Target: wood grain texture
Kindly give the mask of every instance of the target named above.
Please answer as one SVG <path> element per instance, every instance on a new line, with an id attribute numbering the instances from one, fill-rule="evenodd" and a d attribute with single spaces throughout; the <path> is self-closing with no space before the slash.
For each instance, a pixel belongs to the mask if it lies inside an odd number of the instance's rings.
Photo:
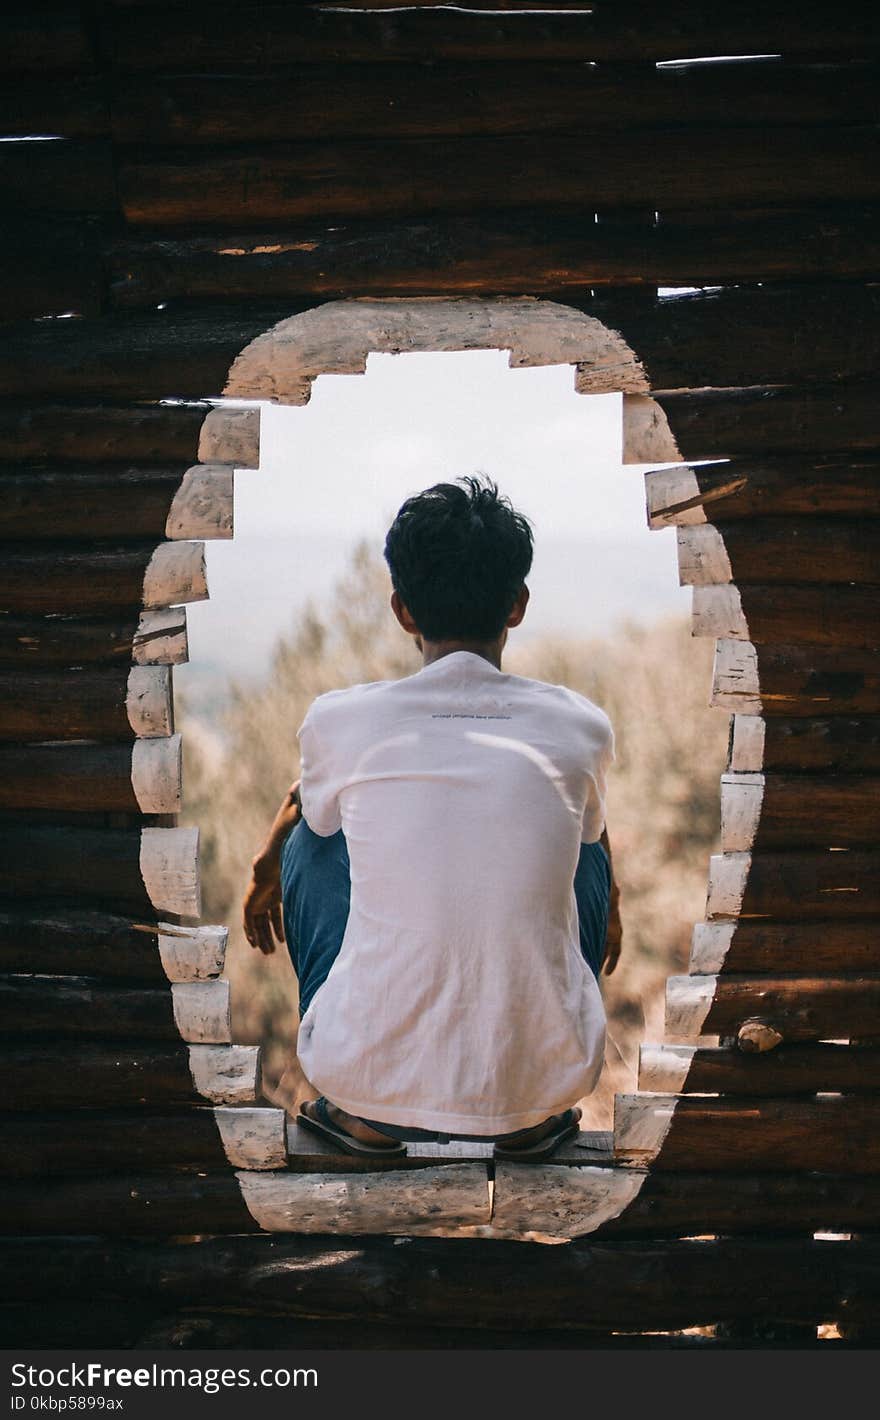
<path id="1" fill-rule="evenodd" d="M 763 769 L 780 771 L 795 770 L 825 770 L 852 773 L 880 770 L 880 717 L 851 718 L 842 716 L 818 719 L 769 716 L 765 719 L 751 715 L 733 715 L 730 770 L 752 772 Z"/>
<path id="2" fill-rule="evenodd" d="M 189 469 L 105 465 L 98 468 L 30 468 L 25 471 L 0 469 L 0 538 L 7 540 L 73 540 L 98 538 L 125 539 L 145 537 L 193 538 L 231 536 L 232 510 L 232 470 L 225 465 L 196 465 Z"/>
<path id="3" fill-rule="evenodd" d="M 7 615 L 0 619 L 0 668 L 24 670 L 56 666 L 79 667 L 104 663 L 123 665 L 178 664 L 188 659 L 188 649 L 185 607 L 169 607 L 105 616 L 52 615 L 47 616 Z"/>
<path id="4" fill-rule="evenodd" d="M 855 1040 L 874 1030 L 880 1009 L 880 973 L 832 977 L 780 976 L 671 976 L 666 983 L 666 1033 L 669 1040 L 689 1040 L 704 1036 L 732 1037 L 744 1022 L 755 1019 L 773 1027 L 783 1041 L 817 1041 L 842 1038 Z"/>
<path id="5" fill-rule="evenodd" d="M 722 852 L 734 852 L 777 848 L 870 846 L 880 841 L 880 777 L 864 775 L 798 775 L 725 773 L 721 781 Z"/>
<path id="6" fill-rule="evenodd" d="M 372 1175 L 309 1174 L 300 1177 L 290 1173 L 236 1173 L 246 1205 L 259 1226 L 268 1232 L 327 1233 L 359 1233 L 454 1235 L 462 1228 L 489 1224 L 490 1206 L 486 1166 L 464 1163 L 412 1171 L 383 1172 Z"/>
<path id="7" fill-rule="evenodd" d="M 0 746 L 0 808 L 81 809 L 85 803 L 90 809 L 167 814 L 179 812 L 181 800 L 181 737 L 171 736 L 137 741 L 132 745 L 103 744 Z"/>
<path id="8" fill-rule="evenodd" d="M 789 919 L 793 916 L 804 919 L 877 916 L 880 912 L 880 879 L 877 874 L 880 859 L 876 851 L 861 849 L 848 850 L 735 853 L 713 855 L 710 860 L 707 913 L 709 917 L 759 917 Z"/>
<path id="9" fill-rule="evenodd" d="M 17 543 L 6 545 L 0 564 L 0 606 L 18 614 L 76 613 L 108 613 L 121 608 L 164 607 L 172 603 L 206 599 L 208 594 L 202 542 L 148 542 L 108 545 L 53 543 L 40 544 L 36 549 Z"/>
<path id="10" fill-rule="evenodd" d="M 735 972 L 751 975 L 757 973 L 788 973 L 808 975 L 831 975 L 880 969 L 880 944 L 875 923 L 830 920 L 805 923 L 740 921 L 733 923 L 696 923 L 693 932 L 689 969 L 692 974 Z"/>
<path id="11" fill-rule="evenodd" d="M 729 521 L 678 528 L 679 578 L 683 586 L 733 581 L 740 587 L 750 582 L 877 584 L 880 579 L 880 521 L 783 517 Z"/>
<path id="12" fill-rule="evenodd" d="M 778 1049 L 762 1054 L 746 1054 L 732 1046 L 717 1047 L 686 1045 L 643 1045 L 640 1050 L 639 1089 L 651 1092 L 701 1094 L 720 1093 L 730 1095 L 772 1097 L 795 1095 L 814 1095 L 818 1092 L 874 1095 L 880 1088 L 880 1052 L 864 1047 L 851 1047 L 845 1044 L 782 1044 Z"/>
<path id="13" fill-rule="evenodd" d="M 101 462 L 161 463 L 181 460 L 185 466 L 199 457 L 199 437 L 206 418 L 212 417 L 213 406 L 206 400 L 183 404 L 103 404 L 100 395 L 96 400 L 66 403 L 52 400 L 29 403 L 19 397 L 0 403 L 0 455 L 5 463 L 58 462 L 82 464 Z M 158 400 L 168 396 L 168 390 L 154 397 Z"/>
<path id="14" fill-rule="evenodd" d="M 22 742 L 69 740 L 127 741 L 139 734 L 170 734 L 173 730 L 168 667 L 136 667 L 114 666 L 67 670 L 54 668 L 30 671 L 1 671 L 0 681 L 0 740 Z"/>
<path id="15" fill-rule="evenodd" d="M 788 514 L 839 515 L 876 515 L 880 483 L 880 461 L 873 457 L 806 456 L 774 459 L 737 459 L 715 465 L 683 466 L 646 473 L 646 489 L 649 524 L 653 527 Z"/>
<path id="16" fill-rule="evenodd" d="M 13 1045 L 4 1047 L 0 1053 L 9 1087 L 3 1108 L 9 1112 L 82 1111 L 84 1107 L 144 1111 L 212 1102 L 230 1104 L 254 1102 L 260 1049 L 254 1046 L 222 1045 L 185 1045 L 180 1041 L 110 1041 L 67 1037 L 60 1041 L 17 1039 Z"/>

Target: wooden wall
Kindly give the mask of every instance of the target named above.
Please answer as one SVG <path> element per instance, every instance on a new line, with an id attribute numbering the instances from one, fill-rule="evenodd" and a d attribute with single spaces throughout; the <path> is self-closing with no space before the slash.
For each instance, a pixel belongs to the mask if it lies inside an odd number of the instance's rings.
<path id="1" fill-rule="evenodd" d="M 375 1344 L 433 1344 L 479 1326 L 488 1346 L 577 1326 L 579 1339 L 700 1324 L 877 1327 L 876 1232 L 880 1217 L 878 963 L 878 429 L 872 380 L 877 351 L 877 43 L 860 7 L 595 5 L 430 7 L 212 3 L 181 7 L 106 2 L 3 11 L 1 136 L 58 135 L 55 141 L 0 144 L 6 215 L 0 230 L 0 522 L 0 972 L 7 1096 L 0 1196 L 8 1234 L 0 1244 L 6 1332 L 33 1344 L 130 1344 L 149 1335 L 236 1344 L 273 1312 L 273 1343 L 353 1344 L 344 1319 L 369 1308 Z M 624 399 L 627 457 L 682 465 L 647 475 L 649 519 L 678 526 L 681 579 L 694 587 L 695 632 L 717 638 L 713 702 L 732 714 L 730 764 L 721 786 L 722 838 L 687 976 L 669 982 L 666 1041 L 644 1047 L 639 1093 L 619 1099 L 614 1140 L 542 1168 L 497 1166 L 491 1238 L 480 1190 L 486 1164 L 419 1159 L 395 1184 L 387 1231 L 420 1232 L 411 1199 L 441 1185 L 467 1236 L 394 1243 L 367 1237 L 374 1186 L 284 1136 L 283 1116 L 260 1102 L 257 1051 L 230 1041 L 221 929 L 198 926 L 197 841 L 176 823 L 180 789 L 170 668 L 186 657 L 184 602 L 206 595 L 201 540 L 232 533 L 232 469 L 258 462 L 254 413 L 213 407 L 241 350 L 276 323 L 332 299 L 544 296 L 595 318 L 633 350 L 641 372 Z M 519 1241 L 526 1218 L 536 1238 L 562 1226 L 579 1239 L 561 1248 Z M 224 1304 L 245 1297 L 252 1320 L 223 1318 Z M 720 55 L 776 57 L 685 65 Z"/>

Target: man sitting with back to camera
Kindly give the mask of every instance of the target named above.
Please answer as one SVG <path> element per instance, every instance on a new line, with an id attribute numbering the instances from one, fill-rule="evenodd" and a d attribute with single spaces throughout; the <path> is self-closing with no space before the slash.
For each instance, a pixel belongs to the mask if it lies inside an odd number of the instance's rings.
<path id="1" fill-rule="evenodd" d="M 353 1155 L 403 1156 L 407 1140 L 494 1140 L 496 1157 L 538 1161 L 579 1131 L 578 1100 L 595 1089 L 604 1059 L 605 1015 L 597 977 L 617 964 L 621 931 L 605 823 L 606 773 L 614 758 L 614 735 L 606 713 L 575 690 L 502 671 L 500 658 L 509 633 L 525 616 L 533 548 L 532 527 L 488 479 L 469 477 L 430 487 L 403 502 L 383 548 L 393 587 L 390 607 L 421 653 L 424 665 L 407 677 L 359 684 L 317 695 L 299 728 L 300 770 L 256 859 L 243 908 L 249 943 L 267 953 L 285 939 L 299 982 L 299 1062 L 320 1097 L 303 1103 L 297 1121 Z"/>

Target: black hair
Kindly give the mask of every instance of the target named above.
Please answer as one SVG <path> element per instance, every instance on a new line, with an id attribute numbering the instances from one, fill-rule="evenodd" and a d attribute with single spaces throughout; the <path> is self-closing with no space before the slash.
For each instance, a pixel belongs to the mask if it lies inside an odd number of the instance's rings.
<path id="1" fill-rule="evenodd" d="M 491 478 L 480 475 L 460 477 L 455 483 L 438 483 L 408 498 L 401 506 L 386 536 L 384 551 L 393 586 L 410 613 L 421 635 L 429 640 L 495 640 L 501 633 L 532 564 L 533 538 L 530 520 L 515 510 Z"/>

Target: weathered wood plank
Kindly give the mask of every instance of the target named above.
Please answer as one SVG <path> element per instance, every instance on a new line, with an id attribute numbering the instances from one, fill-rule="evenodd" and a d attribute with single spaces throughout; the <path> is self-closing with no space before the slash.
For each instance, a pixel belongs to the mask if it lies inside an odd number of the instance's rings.
<path id="1" fill-rule="evenodd" d="M 854 1242 L 805 1239 L 694 1239 L 670 1242 L 577 1242 L 572 1247 L 528 1250 L 529 1287 L 523 1287 L 523 1248 L 500 1241 L 416 1239 L 405 1246 L 365 1236 L 350 1246 L 315 1238 L 268 1236 L 205 1237 L 185 1243 L 131 1238 L 109 1241 L 50 1235 L 4 1239 L 0 1255 L 3 1294 L 34 1302 L 49 1296 L 79 1304 L 83 1297 L 108 1300 L 161 1299 L 165 1308 L 199 1305 L 208 1294 L 217 1307 L 256 1310 L 264 1327 L 268 1310 L 294 1318 L 359 1316 L 398 1322 L 405 1334 L 417 1323 L 450 1326 L 516 1328 L 525 1345 L 530 1332 L 556 1326 L 570 1328 L 583 1346 L 585 1328 L 673 1328 L 754 1317 L 757 1307 L 778 1318 L 817 1321 L 842 1314 L 869 1315 L 877 1312 L 878 1243 L 870 1238 Z"/>
<path id="2" fill-rule="evenodd" d="M 133 745 L 62 745 L 0 746 L 0 808 L 78 809 L 87 804 L 90 809 L 165 814 L 179 813 L 181 805 L 181 739 L 178 735 L 135 741 Z"/>
<path id="3" fill-rule="evenodd" d="M 240 1171 L 236 1173 L 246 1205 L 260 1226 L 268 1232 L 441 1235 L 467 1227 L 489 1224 L 490 1204 L 486 1165 L 478 1163 L 451 1164 L 417 1170 L 385 1171 L 370 1175 L 255 1173 Z"/>
<path id="4" fill-rule="evenodd" d="M 159 926 L 153 921 L 109 913 L 72 908 L 66 904 L 41 903 L 38 907 L 5 903 L 0 908 L 0 971 L 11 973 L 33 972 L 60 975 L 94 976 L 164 985 L 166 979 L 158 946 Z"/>
<path id="5" fill-rule="evenodd" d="M 718 641 L 714 659 L 711 704 L 743 714 L 785 715 L 792 716 L 880 714 L 880 658 L 874 649 L 838 647 L 828 649 L 811 646 L 756 646 L 748 641 L 724 638 Z"/>
<path id="6" fill-rule="evenodd" d="M 745 1021 L 758 1020 L 772 1027 L 783 1041 L 815 1041 L 842 1038 L 852 1039 L 864 1036 L 875 1029 L 880 1009 L 880 974 L 832 977 L 762 976 L 754 978 L 725 974 L 717 976 L 671 976 L 666 983 L 666 1038 L 692 1040 L 702 1036 L 733 1037 Z"/>
<path id="7" fill-rule="evenodd" d="M 769 581 L 738 586 L 731 584 L 695 586 L 693 590 L 693 634 L 745 640 L 762 646 L 761 656 L 766 658 L 765 643 L 789 648 L 802 643 L 808 647 L 839 650 L 851 648 L 880 649 L 880 591 L 873 585 L 775 585 Z M 802 653 L 809 657 L 813 652 L 808 648 Z"/>
<path id="8" fill-rule="evenodd" d="M 692 974 L 743 973 L 785 973 L 833 976 L 849 972 L 874 972 L 880 969 L 880 951 L 876 922 L 828 920 L 805 923 L 744 921 L 732 923 L 697 923 L 693 930 L 689 969 Z"/>
<path id="9" fill-rule="evenodd" d="M 129 740 L 136 737 L 165 736 L 174 733 L 170 669 L 163 665 L 66 670 L 0 671 L 0 740 L 19 742 L 55 740 Z"/>
<path id="10" fill-rule="evenodd" d="M 774 1050 L 762 1053 L 745 1053 L 732 1046 L 717 1047 L 686 1045 L 642 1045 L 640 1049 L 639 1090 L 662 1093 L 721 1094 L 769 1097 L 823 1093 L 876 1094 L 880 1086 L 880 1051 L 843 1044 L 783 1044 Z"/>
<path id="11" fill-rule="evenodd" d="M 394 62 L 404 59 L 567 60 L 670 61 L 688 57 L 752 54 L 848 55 L 858 60 L 874 50 L 873 37 L 852 11 L 838 15 L 786 6 L 782 10 L 748 5 L 731 12 L 696 12 L 690 7 L 660 11 L 642 6 L 545 15 L 539 13 L 483 14 L 462 8 L 402 8 L 387 14 L 314 7 L 265 5 L 247 10 L 194 7 L 165 31 L 158 31 L 150 11 L 131 10 L 106 16 L 99 27 L 101 45 L 114 69 L 125 71 L 219 71 L 322 62 Z"/>
<path id="12" fill-rule="evenodd" d="M 704 585 L 735 581 L 739 587 L 749 582 L 867 583 L 876 585 L 880 579 L 880 520 L 816 519 L 790 517 L 741 520 L 677 528 L 679 580 L 682 585 Z"/>
<path id="13" fill-rule="evenodd" d="M 218 1233 L 252 1233 L 260 1230 L 245 1205 L 236 1176 L 227 1164 L 224 1171 L 186 1176 L 155 1171 L 137 1175 L 93 1175 L 45 1180 L 7 1180 L 0 1182 L 0 1201 L 9 1230 L 26 1234 L 54 1232 L 90 1234 L 99 1218 L 103 1235 L 117 1237 L 198 1234 L 207 1230 Z"/>
<path id="14" fill-rule="evenodd" d="M 172 1113 L 136 1111 L 108 1112 L 98 1096 L 98 1108 L 79 1109 L 74 1112 L 7 1115 L 3 1120 L 5 1146 L 0 1163 L 0 1176 L 8 1178 L 32 1178 L 101 1173 L 118 1174 L 165 1169 L 179 1171 L 219 1170 L 230 1164 L 254 1169 L 276 1167 L 284 1156 L 284 1111 L 264 1109 L 194 1107 Z M 235 1115 L 236 1132 L 241 1133 L 247 1125 L 260 1131 L 249 1147 L 236 1142 L 229 1129 L 229 1115 Z"/>
<path id="15" fill-rule="evenodd" d="M 0 319 L 7 321 L 75 312 L 83 316 L 97 316 L 104 310 L 106 299 L 106 279 L 101 247 L 112 240 L 106 218 L 45 216 L 20 214 L 0 232 L 0 262 L 5 270 L 14 271 L 15 279 L 4 282 L 0 295 Z"/>
<path id="16" fill-rule="evenodd" d="M 564 145 L 548 144 L 545 134 L 455 139 L 362 140 L 238 145 L 233 147 L 124 150 L 118 161 L 119 198 L 127 222 L 142 225 L 265 223 L 331 216 L 343 218 L 436 212 L 461 213 L 483 205 L 500 209 L 517 207 L 525 190 L 531 203 L 564 206 L 680 208 L 867 201 L 880 197 L 877 169 L 878 139 L 871 125 L 852 125 L 845 129 L 825 126 L 774 129 L 730 128 L 656 129 L 648 146 L 634 142 L 631 133 L 604 133 L 601 145 L 590 135 L 569 135 Z M 687 151 L 687 162 L 656 163 L 657 149 Z M 46 180 L 30 203 L 47 197 Z M 380 169 L 384 179 L 378 187 L 370 176 Z"/>
<path id="17" fill-rule="evenodd" d="M 80 74 L 59 84 L 57 78 L 29 77 L 23 78 L 20 72 L 5 82 L 0 100 L 0 123 L 4 136 L 21 137 L 36 134 L 54 134 L 67 139 L 106 136 L 112 132 L 106 82 L 90 74 Z"/>
<path id="18" fill-rule="evenodd" d="M 236 75 L 210 73 L 117 78 L 111 85 L 114 139 L 121 144 L 179 144 L 268 143 L 287 140 L 382 137 L 390 138 L 577 131 L 704 123 L 720 126 L 874 122 L 877 118 L 877 70 L 871 65 L 748 64 L 635 69 L 625 79 L 598 66 L 515 62 L 500 64 L 460 63 L 355 65 L 308 63 L 280 72 Z M 7 110 L 20 128 L 37 114 L 58 113 L 59 131 L 69 136 L 106 131 L 107 119 L 97 97 L 87 104 L 91 90 L 80 87 L 59 99 L 56 86 L 28 84 L 6 95 Z"/>
<path id="19" fill-rule="evenodd" d="M 37 541 L 103 538 L 128 539 L 153 537 L 178 539 L 232 537 L 233 495 L 233 470 L 229 464 L 197 464 L 187 469 L 104 465 L 97 468 L 30 468 L 26 471 L 0 469 L 0 539 Z"/>
<path id="20" fill-rule="evenodd" d="M 223 228 L 219 233 L 155 230 L 148 240 L 131 235 L 108 239 L 102 246 L 113 307 L 148 308 L 170 299 L 274 300 L 278 298 L 459 295 L 464 292 L 489 296 L 531 294 L 581 298 L 587 288 L 609 284 L 695 286 L 720 282 L 801 278 L 828 279 L 872 277 L 880 261 L 877 214 L 864 207 L 664 214 L 660 223 L 647 225 L 620 215 L 597 222 L 593 210 L 563 212 L 520 207 L 507 213 L 479 210 L 461 216 L 432 214 L 413 219 L 299 222 L 261 231 Z M 41 314 L 45 301 L 45 281 L 41 281 L 22 314 Z"/>
<path id="21" fill-rule="evenodd" d="M 728 772 L 721 777 L 721 848 L 724 853 L 777 848 L 870 846 L 880 841 L 880 777 L 857 775 L 789 775 Z"/>
<path id="22" fill-rule="evenodd" d="M 880 1172 L 880 1101 L 868 1098 L 839 1096 L 808 1099 L 712 1099 L 652 1094 L 615 1096 L 615 1152 L 621 1160 L 644 1163 L 658 1170 L 722 1169 L 734 1172 L 803 1170 L 840 1174 L 874 1174 Z"/>
<path id="23" fill-rule="evenodd" d="M 199 442 L 205 421 L 217 417 L 213 404 L 205 400 L 190 403 L 126 405 L 102 404 L 100 400 L 67 404 L 57 401 L 28 403 L 19 397 L 0 401 L 0 453 L 4 463 L 21 462 L 69 461 L 80 464 L 103 461 L 141 463 L 181 462 L 186 465 L 201 457 Z M 156 398 L 164 398 L 169 392 L 165 391 Z"/>
<path id="24" fill-rule="evenodd" d="M 876 404 L 871 384 L 850 382 L 834 387 L 811 389 L 760 388 L 660 394 L 657 398 L 624 396 L 624 463 L 680 462 L 684 459 L 713 459 L 753 454 L 774 455 L 878 449 L 880 442 L 876 421 Z"/>
<path id="25" fill-rule="evenodd" d="M 87 1037 L 153 1041 L 182 1039 L 197 1044 L 229 1044 L 229 981 L 218 980 L 176 984 L 169 990 L 109 983 L 68 976 L 21 976 L 0 977 L 0 1011 L 5 1032 L 14 1037 Z M 99 1097 L 89 1102 L 101 1104 Z"/>
<path id="26" fill-rule="evenodd" d="M 92 50 L 80 10 L 76 7 L 56 5 L 50 10 L 40 7 L 6 8 L 0 20 L 0 70 L 4 75 L 28 73 L 43 74 L 47 73 L 66 74 L 92 70 L 94 66 Z"/>
<path id="27" fill-rule="evenodd" d="M 0 823 L 0 894 L 26 899 L 68 897 L 74 901 L 91 900 L 108 909 L 147 911 L 151 906 L 165 912 L 199 916 L 197 830 L 182 828 L 108 829 L 7 822 Z"/>
<path id="28" fill-rule="evenodd" d="M 830 770 L 844 772 L 880 771 L 880 717 L 848 718 L 837 716 L 826 719 L 791 718 L 771 716 L 766 719 L 750 715 L 735 715 L 733 719 L 729 768 L 737 772 L 756 772 L 762 769 L 782 771 L 791 770 Z"/>
<path id="29" fill-rule="evenodd" d="M 647 473 L 645 477 L 649 526 L 656 527 L 680 524 L 698 524 L 783 514 L 855 515 L 863 513 L 875 517 L 880 493 L 880 459 L 865 456 L 843 458 L 807 456 L 799 458 L 733 460 L 717 465 L 678 466 Z"/>
<path id="30" fill-rule="evenodd" d="M 876 852 L 862 849 L 831 850 L 825 851 L 730 853 L 714 855 L 710 858 L 707 917 L 827 918 L 880 916 L 880 858 Z"/>
<path id="31" fill-rule="evenodd" d="M 32 617 L 7 614 L 0 619 L 0 668 L 27 671 L 31 668 L 58 666 L 78 667 L 105 663 L 147 665 L 180 664 L 188 659 L 186 612 L 184 606 L 152 609 L 111 617 L 57 615 Z"/>
<path id="32" fill-rule="evenodd" d="M 89 544 L 47 543 L 34 548 L 14 543 L 5 546 L 0 564 L 0 608 L 23 614 L 59 612 L 106 612 L 125 607 L 165 607 L 172 604 L 208 598 L 203 542 L 147 542 L 98 547 Z"/>
<path id="33" fill-rule="evenodd" d="M 217 1104 L 251 1104 L 255 1101 L 259 1067 L 259 1046 L 219 1045 L 149 1042 L 103 1041 L 65 1037 L 61 1042 L 17 1039 L 14 1045 L 0 1049 L 8 1090 L 3 1107 L 9 1111 L 83 1110 L 83 1106 L 99 1101 L 101 1108 L 136 1110 L 161 1109 L 210 1101 Z"/>

